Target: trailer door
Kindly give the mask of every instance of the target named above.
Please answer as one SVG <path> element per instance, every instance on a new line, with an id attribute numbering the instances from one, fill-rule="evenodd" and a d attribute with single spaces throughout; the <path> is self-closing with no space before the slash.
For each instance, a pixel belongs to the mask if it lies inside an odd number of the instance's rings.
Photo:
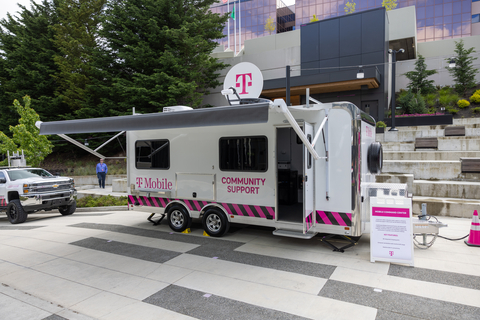
<path id="1" fill-rule="evenodd" d="M 304 166 L 303 171 L 304 174 L 303 179 L 303 233 L 306 234 L 314 225 L 314 217 L 315 219 L 314 210 L 314 160 L 311 154 L 308 150 L 306 146 L 303 146 L 303 157 L 304 161 L 303 166 Z M 313 126 L 309 123 L 304 122 L 304 131 L 305 135 L 311 144 L 313 137 Z"/>

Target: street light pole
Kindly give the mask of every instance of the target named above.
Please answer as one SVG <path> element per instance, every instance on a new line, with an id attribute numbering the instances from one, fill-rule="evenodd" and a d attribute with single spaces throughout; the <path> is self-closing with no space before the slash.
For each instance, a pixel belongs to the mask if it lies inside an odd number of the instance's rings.
<path id="1" fill-rule="evenodd" d="M 396 54 L 400 52 L 400 53 L 404 53 L 404 49 L 395 50 L 389 49 L 388 53 L 392 54 L 392 93 L 391 110 L 392 120 L 391 129 L 388 131 L 398 131 L 395 126 L 395 113 L 396 109 L 395 104 L 395 84 L 396 64 Z"/>

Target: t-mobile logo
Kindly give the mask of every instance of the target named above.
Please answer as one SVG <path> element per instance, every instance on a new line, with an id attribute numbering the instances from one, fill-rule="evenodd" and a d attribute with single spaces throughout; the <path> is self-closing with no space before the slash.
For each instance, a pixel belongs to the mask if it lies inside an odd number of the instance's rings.
<path id="1" fill-rule="evenodd" d="M 252 73 L 247 73 L 245 74 L 237 74 L 236 77 L 236 86 L 238 89 L 239 87 L 241 91 L 238 95 L 247 94 L 249 93 L 246 91 L 247 87 L 251 87 L 252 85 Z M 239 80 L 240 77 L 240 82 Z"/>
<path id="2" fill-rule="evenodd" d="M 389 251 L 389 255 L 392 256 L 394 255 L 394 251 Z"/>

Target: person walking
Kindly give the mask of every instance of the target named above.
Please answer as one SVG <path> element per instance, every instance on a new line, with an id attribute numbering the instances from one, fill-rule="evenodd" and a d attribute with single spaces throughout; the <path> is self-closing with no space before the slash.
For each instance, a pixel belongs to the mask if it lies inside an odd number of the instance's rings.
<path id="1" fill-rule="evenodd" d="M 97 165 L 96 167 L 96 171 L 99 183 L 99 187 L 104 189 L 105 187 L 105 183 L 106 175 L 108 171 L 107 165 L 104 163 L 104 159 L 100 159 L 100 161 Z"/>

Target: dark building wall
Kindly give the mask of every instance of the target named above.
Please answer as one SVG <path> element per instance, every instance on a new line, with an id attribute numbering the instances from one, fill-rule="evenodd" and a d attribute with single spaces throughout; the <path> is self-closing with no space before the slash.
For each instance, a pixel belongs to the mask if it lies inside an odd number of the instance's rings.
<path id="1" fill-rule="evenodd" d="M 385 8 L 380 8 L 307 24 L 301 28 L 301 77 L 312 78 L 312 74 L 317 79 L 316 83 L 324 83 L 351 80 L 355 79 L 358 68 L 362 64 L 364 71 L 373 68 L 377 68 L 380 75 L 380 87 L 376 89 L 370 89 L 354 91 L 347 91 L 313 95 L 311 96 L 322 102 L 349 101 L 364 109 L 368 104 L 370 113 L 378 120 L 384 119 L 388 105 L 387 101 L 388 89 L 388 23 Z M 305 103 L 305 96 L 301 101 Z"/>

